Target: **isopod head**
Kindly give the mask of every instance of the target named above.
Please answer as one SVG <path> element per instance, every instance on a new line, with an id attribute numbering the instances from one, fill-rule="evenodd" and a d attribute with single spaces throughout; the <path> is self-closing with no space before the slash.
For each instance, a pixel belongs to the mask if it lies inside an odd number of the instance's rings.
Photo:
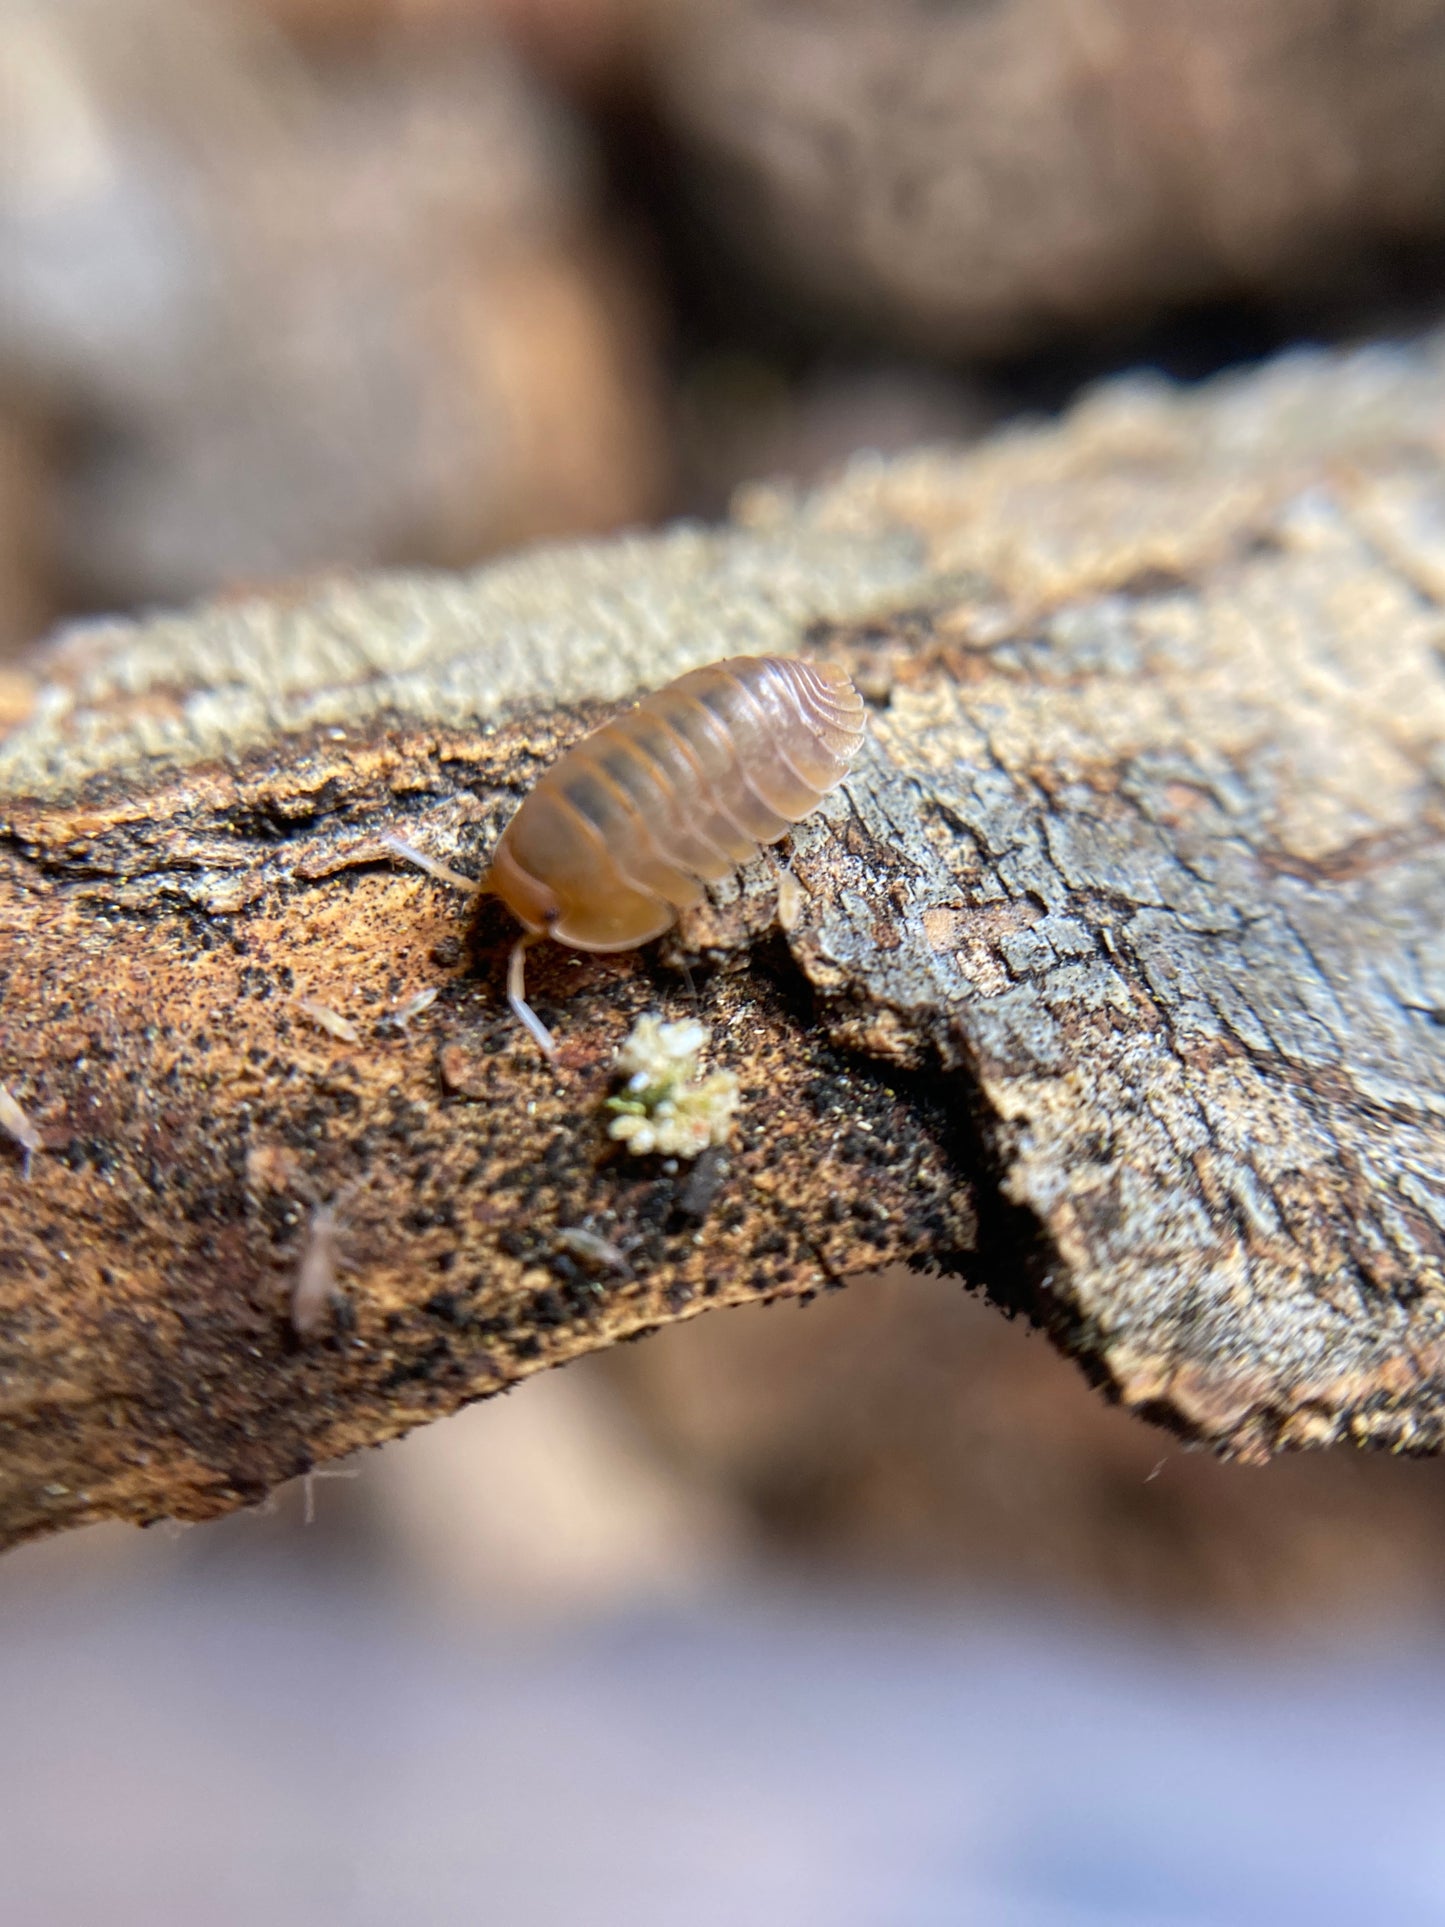
<path id="1" fill-rule="evenodd" d="M 538 785 L 509 824 L 495 852 L 486 883 L 532 935 L 547 935 L 568 946 L 593 951 L 630 951 L 664 932 L 676 918 L 676 908 L 662 899 L 641 893 L 615 878 L 609 856 L 584 819 L 579 821 L 556 786 Z"/>
<path id="2" fill-rule="evenodd" d="M 504 839 L 499 845 L 483 881 L 483 887 L 502 901 L 530 935 L 541 936 L 553 931 L 561 919 L 562 907 L 554 891 L 535 874 L 522 868 L 513 854 L 508 841 Z"/>

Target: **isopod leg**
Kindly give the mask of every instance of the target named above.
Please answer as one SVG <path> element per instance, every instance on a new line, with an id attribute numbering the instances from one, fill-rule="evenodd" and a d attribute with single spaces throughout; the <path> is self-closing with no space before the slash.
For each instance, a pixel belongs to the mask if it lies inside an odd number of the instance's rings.
<path id="1" fill-rule="evenodd" d="M 550 1032 L 525 1000 L 525 952 L 538 938 L 526 934 L 516 942 L 510 956 L 508 972 L 508 1000 L 513 1013 L 527 1030 L 549 1061 L 554 1061 L 556 1053 L 554 1041 Z"/>
<path id="2" fill-rule="evenodd" d="M 388 832 L 380 834 L 378 841 L 396 855 L 418 867 L 437 879 L 473 895 L 484 893 L 484 886 L 476 880 L 468 877 L 429 855 L 399 836 Z"/>
<path id="3" fill-rule="evenodd" d="M 684 977 L 695 1014 L 700 1017 L 701 1013 L 701 1005 L 692 971 L 685 957 L 679 957 L 678 962 L 682 973 Z"/>

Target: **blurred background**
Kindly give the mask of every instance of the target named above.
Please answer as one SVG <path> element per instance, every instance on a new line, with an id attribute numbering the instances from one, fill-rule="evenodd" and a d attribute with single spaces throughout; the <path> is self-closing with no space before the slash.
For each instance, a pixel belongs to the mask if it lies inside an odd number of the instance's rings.
<path id="1" fill-rule="evenodd" d="M 0 1922 L 18 1927 L 331 1923 L 740 1923 L 777 1927 L 1200 1927 L 1444 1917 L 1445 1467 L 1336 1455 L 1249 1469 L 1215 1464 L 1107 1408 L 1043 1341 L 942 1281 L 889 1275 L 801 1308 L 711 1316 L 548 1377 L 215 1527 L 81 1533 L 0 1561 Z M 1055 412 L 1089 379 L 1143 363 L 1188 380 L 1289 344 L 1430 326 L 1445 304 L 1445 0 L 0 0 L 0 715 L 23 713 L 33 643 L 63 617 L 258 589 L 352 566 L 469 566 L 521 543 L 722 513 L 752 478 L 820 479 L 860 452 L 973 439 L 1021 413 Z"/>

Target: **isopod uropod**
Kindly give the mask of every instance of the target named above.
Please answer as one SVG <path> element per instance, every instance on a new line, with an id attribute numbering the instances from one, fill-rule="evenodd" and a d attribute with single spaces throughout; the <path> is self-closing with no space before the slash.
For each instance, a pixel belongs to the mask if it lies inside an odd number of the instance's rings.
<path id="1" fill-rule="evenodd" d="M 513 1010 L 548 1055 L 554 1051 L 550 1035 L 525 1001 L 523 976 L 525 948 L 546 936 L 583 951 L 614 952 L 637 947 L 668 930 L 683 909 L 701 900 L 704 883 L 717 881 L 781 836 L 842 781 L 865 736 L 865 708 L 845 671 L 833 665 L 778 657 L 734 657 L 684 674 L 578 742 L 540 779 L 505 828 L 481 882 L 464 878 L 392 836 L 387 846 L 455 884 L 498 895 L 524 927 L 510 960 L 508 997 Z"/>

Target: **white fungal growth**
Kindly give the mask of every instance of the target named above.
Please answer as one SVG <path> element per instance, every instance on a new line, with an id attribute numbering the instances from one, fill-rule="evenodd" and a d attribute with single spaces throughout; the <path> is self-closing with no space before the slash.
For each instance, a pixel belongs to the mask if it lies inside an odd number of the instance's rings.
<path id="1" fill-rule="evenodd" d="M 0 1126 L 20 1147 L 23 1153 L 23 1175 L 28 1180 L 33 1156 L 44 1148 L 42 1136 L 38 1128 L 5 1086 L 0 1083 Z"/>
<path id="2" fill-rule="evenodd" d="M 608 1127 L 609 1136 L 625 1144 L 632 1154 L 694 1158 L 710 1147 L 726 1144 L 740 1099 L 737 1077 L 721 1070 L 700 1078 L 700 1055 L 709 1038 L 705 1027 L 696 1021 L 667 1022 L 650 1013 L 640 1018 L 618 1052 L 617 1067 L 627 1080 L 621 1093 L 606 1100 L 614 1115 Z"/>
<path id="3" fill-rule="evenodd" d="M 696 1076 L 701 1053 L 708 1041 L 707 1029 L 697 1020 L 668 1022 L 649 1012 L 639 1019 L 618 1051 L 615 1067 L 628 1078 L 630 1091 L 642 1092 L 653 1086 L 673 1085 Z"/>

